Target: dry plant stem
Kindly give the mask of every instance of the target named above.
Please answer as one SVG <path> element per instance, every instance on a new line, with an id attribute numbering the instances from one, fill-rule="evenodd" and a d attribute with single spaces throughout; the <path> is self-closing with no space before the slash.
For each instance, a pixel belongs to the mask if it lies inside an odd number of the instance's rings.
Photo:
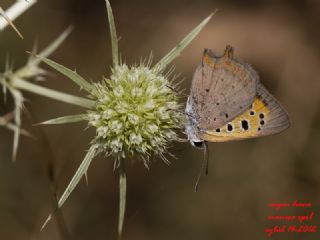
<path id="1" fill-rule="evenodd" d="M 27 10 L 33 5 L 36 3 L 36 0 L 30 0 L 26 1 L 18 0 L 8 9 L 5 11 L 2 17 L 0 17 L 0 31 L 4 30 L 5 28 L 9 25 L 13 26 L 13 27 L 21 37 L 22 37 L 18 30 L 17 30 L 12 23 L 16 18 L 22 14 Z"/>
<path id="2" fill-rule="evenodd" d="M 2 15 L 2 16 L 14 30 L 18 35 L 22 40 L 23 38 L 23 36 L 17 28 L 6 14 L 4 10 L 0 7 L 0 15 Z"/>
<path id="3" fill-rule="evenodd" d="M 12 21 L 13 21 L 19 16 L 27 10 L 34 4 L 37 2 L 34 0 L 22 1 L 18 0 L 8 9 L 5 12 L 6 16 Z M 4 29 L 8 26 L 9 23 L 3 18 L 0 18 L 0 31 Z"/>
<path id="4" fill-rule="evenodd" d="M 125 217 L 126 199 L 126 191 L 127 185 L 126 180 L 125 163 L 125 159 L 121 158 L 120 160 L 119 173 L 119 212 L 118 231 L 118 239 L 121 240 L 122 238 L 123 226 Z"/>
<path id="5" fill-rule="evenodd" d="M 21 79 L 15 79 L 12 83 L 13 87 L 40 95 L 56 100 L 83 107 L 85 108 L 89 108 L 89 109 L 93 107 L 94 103 L 93 101 L 88 99 L 64 93 L 47 88 L 37 85 Z"/>

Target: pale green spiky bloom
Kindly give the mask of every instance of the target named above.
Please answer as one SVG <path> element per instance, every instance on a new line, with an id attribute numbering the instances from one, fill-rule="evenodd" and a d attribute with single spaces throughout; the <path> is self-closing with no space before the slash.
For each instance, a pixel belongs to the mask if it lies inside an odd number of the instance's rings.
<path id="1" fill-rule="evenodd" d="M 42 56 L 38 56 L 39 59 L 69 78 L 88 94 L 88 99 L 69 95 L 47 89 L 24 82 L 16 81 L 17 88 L 29 91 L 76 105 L 85 107 L 86 113 L 61 117 L 43 122 L 43 124 L 62 124 L 83 121 L 87 121 L 89 126 L 96 128 L 96 134 L 91 142 L 88 152 L 59 200 L 56 211 L 62 206 L 83 176 L 87 177 L 87 171 L 94 157 L 103 152 L 106 155 L 114 157 L 116 165 L 119 171 L 119 184 L 120 192 L 118 234 L 121 239 L 125 212 L 126 184 L 125 159 L 141 159 L 146 166 L 151 155 L 158 155 L 165 160 L 165 152 L 172 141 L 179 140 L 176 130 L 182 128 L 184 116 L 179 111 L 181 106 L 178 102 L 178 97 L 176 89 L 168 75 L 163 71 L 199 33 L 208 22 L 213 14 L 206 18 L 195 28 L 174 48 L 158 62 L 155 66 L 151 67 L 150 63 L 133 66 L 129 66 L 119 61 L 118 40 L 112 11 L 109 1 L 106 0 L 111 39 L 113 64 L 110 77 L 104 77 L 99 83 L 90 83 L 74 71 Z M 41 229 L 52 219 L 53 213 L 47 218 Z"/>
<path id="2" fill-rule="evenodd" d="M 121 158 L 135 157 L 144 161 L 144 163 L 147 167 L 149 156 L 158 154 L 165 160 L 164 154 L 170 142 L 179 139 L 174 130 L 182 127 L 183 120 L 180 112 L 181 106 L 178 102 L 178 95 L 170 88 L 171 83 L 168 79 L 162 72 L 144 65 L 129 67 L 125 64 L 121 64 L 114 67 L 110 78 L 104 78 L 100 83 L 96 83 L 90 97 L 95 100 L 96 103 L 93 111 L 88 111 L 89 125 L 96 128 L 96 136 L 92 142 L 98 145 L 107 153 L 112 155 L 118 160 Z"/>
<path id="3" fill-rule="evenodd" d="M 13 71 L 11 65 L 10 67 L 7 60 L 6 69 L 4 73 L 0 74 L 0 85 L 2 85 L 2 89 L 4 94 L 5 100 L 7 92 L 11 94 L 14 100 L 15 105 L 13 123 L 10 123 L 8 120 L 4 125 L 0 125 L 6 127 L 14 132 L 13 149 L 12 158 L 15 161 L 18 148 L 19 139 L 21 131 L 21 113 L 23 108 L 24 98 L 22 92 L 19 90 L 24 89 L 24 85 L 29 86 L 31 83 L 28 82 L 29 79 L 35 78 L 45 74 L 47 72 L 39 67 L 40 59 L 33 56 L 31 56 L 28 61 L 26 65 L 17 70 Z M 54 52 L 65 39 L 71 31 L 71 28 L 68 28 L 55 40 L 46 48 L 41 52 L 39 54 L 40 56 L 45 57 L 49 56 L 53 52 Z M 47 94 L 47 91 L 37 91 L 41 94 Z M 34 88 L 42 89 L 36 85 L 35 85 L 34 84 Z"/>

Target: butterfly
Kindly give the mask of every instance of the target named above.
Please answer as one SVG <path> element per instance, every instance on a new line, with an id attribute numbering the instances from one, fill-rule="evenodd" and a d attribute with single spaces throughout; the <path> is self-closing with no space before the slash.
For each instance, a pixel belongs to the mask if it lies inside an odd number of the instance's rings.
<path id="1" fill-rule="evenodd" d="M 193 77 L 190 94 L 187 101 L 185 112 L 188 119 L 186 126 L 186 133 L 191 144 L 196 147 L 205 149 L 205 154 L 207 151 L 207 146 L 206 142 L 224 142 L 266 136 L 278 133 L 288 128 L 290 124 L 288 115 L 286 111 L 280 104 L 266 89 L 262 84 L 256 71 L 248 64 L 242 62 L 234 57 L 234 49 L 229 45 L 227 45 L 223 55 L 219 56 L 214 53 L 210 50 L 205 49 L 202 59 L 195 71 Z"/>

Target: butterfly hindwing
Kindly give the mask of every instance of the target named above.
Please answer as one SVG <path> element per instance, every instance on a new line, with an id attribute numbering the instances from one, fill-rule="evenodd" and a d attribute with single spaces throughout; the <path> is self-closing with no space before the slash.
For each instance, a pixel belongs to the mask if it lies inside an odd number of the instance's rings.
<path id="1" fill-rule="evenodd" d="M 280 132 L 289 127 L 289 119 L 287 114 L 283 107 L 279 104 L 277 100 L 269 93 L 261 83 L 258 83 L 257 88 L 257 94 L 250 108 L 242 114 L 232 120 L 223 126 L 222 127 L 203 132 L 201 138 L 207 141 L 220 142 L 244 139 L 258 137 L 275 134 Z"/>

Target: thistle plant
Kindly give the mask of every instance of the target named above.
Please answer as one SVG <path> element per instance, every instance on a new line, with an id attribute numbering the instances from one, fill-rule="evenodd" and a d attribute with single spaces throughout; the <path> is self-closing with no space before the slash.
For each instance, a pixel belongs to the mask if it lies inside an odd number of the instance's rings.
<path id="1" fill-rule="evenodd" d="M 39 58 L 35 58 L 34 56 L 30 56 L 26 64 L 22 67 L 14 71 L 13 68 L 7 61 L 6 67 L 4 73 L 0 73 L 0 85 L 2 89 L 5 101 L 8 93 L 9 92 L 13 98 L 15 106 L 13 113 L 13 117 L 4 121 L 0 125 L 6 127 L 14 132 L 13 145 L 13 151 L 12 156 L 13 162 L 16 158 L 21 130 L 21 115 L 25 100 L 21 91 L 22 90 L 27 90 L 39 94 L 48 96 L 54 98 L 63 99 L 67 99 L 69 95 L 56 92 L 52 90 L 44 88 L 30 82 L 31 79 L 35 79 L 40 77 L 48 73 L 38 65 L 42 62 Z M 42 51 L 38 55 L 42 57 L 46 57 L 53 53 L 60 45 L 66 38 L 69 34 L 71 30 L 70 26 L 57 38 Z M 28 134 L 23 130 L 24 135 L 31 136 Z"/>
<path id="2" fill-rule="evenodd" d="M 18 144 L 20 133 L 26 136 L 32 136 L 26 131 L 20 128 L 20 124 L 21 120 L 20 119 L 20 111 L 22 107 L 23 98 L 21 93 L 11 88 L 9 88 L 14 98 L 17 110 L 13 112 L 8 113 L 0 117 L 0 126 L 10 130 L 14 132 L 14 139 L 12 159 L 15 160 Z M 28 9 L 37 2 L 34 0 L 29 1 L 31 2 L 19 1 L 15 3 L 8 9 L 5 11 L 0 5 L 0 31 L 3 31 L 7 26 L 11 26 L 20 38 L 23 39 L 22 35 L 13 22 L 14 20 Z M 4 74 L 0 74 L 0 83 L 2 87 L 4 95 L 4 99 L 6 100 L 6 94 L 8 86 L 5 81 L 4 78 L 10 74 L 12 74 L 12 70 L 9 65 L 7 60 L 6 70 Z M 15 122 L 12 123 L 13 118 L 15 118 Z M 51 50 L 54 51 L 54 49 Z"/>
<path id="3" fill-rule="evenodd" d="M 62 206 L 83 176 L 87 179 L 87 171 L 94 157 L 101 153 L 114 159 L 115 168 L 119 173 L 119 211 L 118 234 L 121 239 L 125 212 L 126 190 L 126 171 L 125 162 L 134 159 L 142 161 L 147 168 L 151 156 L 159 156 L 167 163 L 168 146 L 174 141 L 180 140 L 176 131 L 183 127 L 184 116 L 181 112 L 181 105 L 178 101 L 179 96 L 176 90 L 177 86 L 172 82 L 172 73 L 165 70 L 168 66 L 199 33 L 211 18 L 212 14 L 204 20 L 195 28 L 175 47 L 156 64 L 151 67 L 151 60 L 130 66 L 119 59 L 118 42 L 113 14 L 110 3 L 106 0 L 108 19 L 111 36 L 112 54 L 113 63 L 109 77 L 103 77 L 101 81 L 94 83 L 89 82 L 74 71 L 41 55 L 33 56 L 47 64 L 70 79 L 86 92 L 87 98 L 74 96 L 33 85 L 29 82 L 14 81 L 13 85 L 16 89 L 21 89 L 83 107 L 85 113 L 56 118 L 44 122 L 41 124 L 61 124 L 86 121 L 89 127 L 94 127 L 96 133 L 82 162 L 59 200 L 55 211 L 49 215 L 42 228 L 49 222 L 55 212 Z"/>

